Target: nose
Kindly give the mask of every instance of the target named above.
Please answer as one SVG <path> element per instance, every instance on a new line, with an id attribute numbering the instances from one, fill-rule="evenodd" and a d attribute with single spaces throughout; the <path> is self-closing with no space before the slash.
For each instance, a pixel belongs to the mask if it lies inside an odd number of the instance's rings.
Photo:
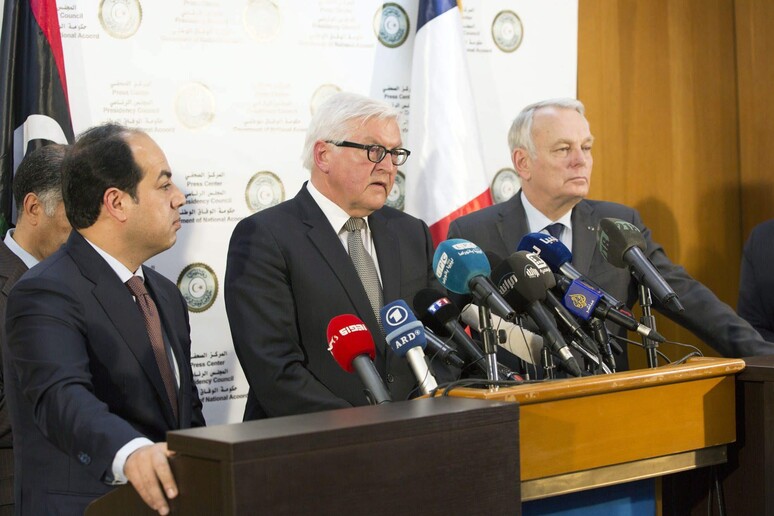
<path id="1" fill-rule="evenodd" d="M 392 156 L 389 151 L 388 151 L 380 162 L 376 164 L 375 170 L 382 170 L 392 174 L 397 172 L 397 166 L 392 163 Z"/>
<path id="2" fill-rule="evenodd" d="M 175 209 L 178 209 L 184 205 L 186 201 L 185 196 L 175 184 L 172 184 L 174 190 L 171 202 L 171 206 Z"/>
<path id="3" fill-rule="evenodd" d="M 571 158 L 572 160 L 571 164 L 576 167 L 585 166 L 587 163 L 587 156 L 583 149 L 584 148 L 575 148 L 572 152 Z"/>

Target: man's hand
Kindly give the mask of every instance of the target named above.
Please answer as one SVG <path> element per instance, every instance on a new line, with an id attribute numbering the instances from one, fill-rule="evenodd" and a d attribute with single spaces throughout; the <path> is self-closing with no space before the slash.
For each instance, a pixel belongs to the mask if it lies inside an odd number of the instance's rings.
<path id="1" fill-rule="evenodd" d="M 176 497 L 178 493 L 177 487 L 167 459 L 175 453 L 167 449 L 167 442 L 140 447 L 128 456 L 124 468 L 124 472 L 127 479 L 134 487 L 145 503 L 160 514 L 166 516 L 169 512 L 167 498 L 171 499 Z"/>

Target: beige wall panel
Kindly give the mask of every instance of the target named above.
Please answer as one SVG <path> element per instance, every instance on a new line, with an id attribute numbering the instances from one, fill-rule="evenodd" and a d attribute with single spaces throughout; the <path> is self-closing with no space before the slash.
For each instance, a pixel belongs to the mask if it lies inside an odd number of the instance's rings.
<path id="1" fill-rule="evenodd" d="M 741 251 L 738 131 L 733 0 L 671 0 L 579 0 L 579 98 L 584 102 L 596 141 L 594 149 L 594 175 L 590 197 L 624 203 L 638 209 L 657 242 L 662 244 L 672 260 L 683 265 L 692 275 L 710 287 L 723 300 L 735 307 Z M 659 330 L 671 339 L 696 344 L 698 339 L 658 315 Z M 664 349 L 673 359 L 684 354 L 665 345 Z"/>

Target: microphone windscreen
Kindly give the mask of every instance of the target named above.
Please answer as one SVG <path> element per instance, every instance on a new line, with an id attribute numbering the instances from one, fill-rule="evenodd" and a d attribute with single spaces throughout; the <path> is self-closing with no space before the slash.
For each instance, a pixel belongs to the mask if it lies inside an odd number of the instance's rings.
<path id="1" fill-rule="evenodd" d="M 356 316 L 351 314 L 343 314 L 333 318 L 329 323 L 327 329 L 328 350 L 339 365 L 346 371 L 353 373 L 353 359 L 360 355 L 368 355 L 372 361 L 375 357 L 375 348 L 372 336 L 364 322 Z"/>
<path id="2" fill-rule="evenodd" d="M 477 276 L 488 276 L 492 270 L 483 251 L 473 243 L 463 239 L 450 239 L 440 243 L 434 254 L 433 265 L 435 274 L 441 284 L 450 291 L 460 294 L 466 294 L 470 292 L 470 281 Z"/>
<path id="3" fill-rule="evenodd" d="M 587 321 L 594 315 L 594 310 L 602 295 L 599 291 L 578 280 L 573 280 L 567 288 L 562 301 L 564 306 L 575 316 Z"/>
<path id="4" fill-rule="evenodd" d="M 445 336 L 448 332 L 443 325 L 450 320 L 456 320 L 459 316 L 460 312 L 458 308 L 448 297 L 436 290 L 431 288 L 426 288 L 419 291 L 415 296 L 413 302 L 414 312 L 418 314 L 422 322 L 434 332 L 440 336 Z"/>
<path id="5" fill-rule="evenodd" d="M 536 300 L 544 301 L 546 293 L 546 283 L 538 266 L 527 255 L 532 254 L 525 251 L 519 251 L 511 255 L 500 264 L 492 273 L 492 278 L 500 293 L 512 307 L 520 311 L 524 311 L 529 303 Z"/>
<path id="6" fill-rule="evenodd" d="M 635 246 L 645 252 L 647 248 L 645 240 L 640 231 L 636 226 L 630 223 L 619 219 L 611 218 L 603 218 L 598 222 L 597 240 L 599 249 L 604 258 L 612 265 L 616 267 L 623 268 L 627 267 L 624 257 L 626 251 Z"/>
<path id="7" fill-rule="evenodd" d="M 418 321 L 404 300 L 399 299 L 388 304 L 381 308 L 380 312 L 382 324 L 386 335 L 386 340 L 394 352 L 399 356 L 405 356 L 410 349 L 418 346 L 424 349 L 427 343 L 422 323 Z"/>
<path id="8" fill-rule="evenodd" d="M 529 233 L 522 238 L 518 245 L 517 251 L 526 251 L 539 254 L 540 258 L 550 267 L 553 272 L 560 272 L 560 267 L 566 263 L 571 263 L 572 259 L 572 254 L 568 248 L 561 242 L 552 236 L 541 233 Z"/>

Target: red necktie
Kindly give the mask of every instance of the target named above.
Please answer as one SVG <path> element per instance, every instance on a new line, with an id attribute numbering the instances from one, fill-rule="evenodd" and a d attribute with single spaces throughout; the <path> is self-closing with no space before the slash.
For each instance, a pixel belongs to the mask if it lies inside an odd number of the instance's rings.
<path id="1" fill-rule="evenodd" d="M 143 279 L 138 276 L 134 276 L 125 283 L 131 293 L 135 296 L 137 304 L 143 317 L 156 361 L 176 419 L 178 418 L 177 394 L 175 380 L 162 336 L 161 323 L 157 307 L 145 288 Z"/>

